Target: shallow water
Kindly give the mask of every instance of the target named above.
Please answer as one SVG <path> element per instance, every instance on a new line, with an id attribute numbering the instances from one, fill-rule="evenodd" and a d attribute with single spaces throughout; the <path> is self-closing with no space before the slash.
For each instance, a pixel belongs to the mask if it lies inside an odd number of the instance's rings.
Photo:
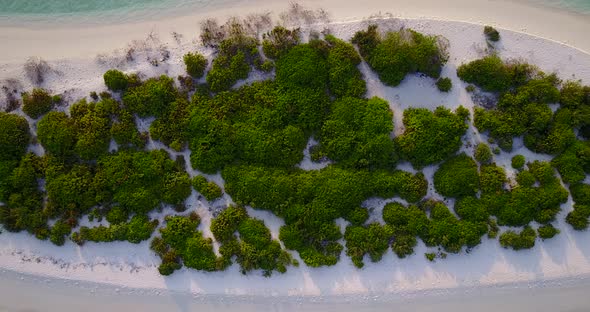
<path id="1" fill-rule="evenodd" d="M 11 23 L 18 24 L 40 22 L 71 22 L 93 24 L 109 24 L 115 22 L 131 22 L 141 20 L 148 20 L 166 15 L 175 15 L 198 11 L 211 7 L 229 6 L 237 5 L 248 6 L 248 0 L 0 0 L 0 21 L 4 23 Z M 552 8 L 556 8 L 590 16 L 590 0 L 512 0 L 510 1 L 527 2 L 534 5 L 542 5 Z"/>

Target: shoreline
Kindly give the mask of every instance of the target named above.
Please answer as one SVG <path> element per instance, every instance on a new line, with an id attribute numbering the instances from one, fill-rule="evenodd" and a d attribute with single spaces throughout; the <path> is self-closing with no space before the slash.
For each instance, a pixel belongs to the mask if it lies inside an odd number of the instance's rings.
<path id="1" fill-rule="evenodd" d="M 142 20 L 104 25 L 92 25 L 87 27 L 74 23 L 46 23 L 26 25 L 8 25 L 0 20 L 0 39 L 4 42 L 6 47 L 0 57 L 0 63 L 11 63 L 24 62 L 29 56 L 40 56 L 47 60 L 52 60 L 93 57 L 97 54 L 106 53 L 123 48 L 131 41 L 143 38 L 150 32 L 164 36 L 176 31 L 191 40 L 196 39 L 200 22 L 207 18 L 216 18 L 222 20 L 232 16 L 243 16 L 250 13 L 281 12 L 287 9 L 289 2 L 271 2 L 267 0 L 239 1 L 214 5 L 198 12 L 184 12 L 180 15 L 154 17 L 156 20 Z M 523 1 L 516 2 L 479 0 L 475 2 L 466 0 L 455 0 L 443 3 L 433 0 L 417 0 L 409 4 L 399 0 L 393 2 L 382 0 L 370 0 L 361 7 L 355 4 L 337 2 L 334 0 L 300 1 L 302 6 L 314 9 L 328 8 L 333 21 L 353 22 L 366 18 L 376 13 L 388 14 L 392 17 L 406 19 L 427 19 L 473 23 L 481 25 L 488 24 L 502 29 L 518 31 L 570 45 L 588 53 L 590 49 L 590 43 L 585 39 L 590 27 L 590 16 L 539 6 Z M 526 19 L 521 15 L 526 11 Z M 553 21 L 550 25 L 546 21 Z"/>
<path id="2" fill-rule="evenodd" d="M 590 232 L 574 232 L 563 220 L 572 205 L 571 198 L 558 217 L 562 234 L 550 241 L 538 244 L 533 250 L 516 252 L 502 249 L 497 242 L 486 239 L 469 254 L 449 255 L 448 259 L 433 263 L 427 262 L 423 255 L 427 248 L 420 242 L 414 255 L 405 260 L 397 259 L 389 249 L 381 263 L 369 264 L 362 270 L 355 269 L 344 254 L 337 266 L 315 269 L 306 267 L 290 268 L 288 273 L 267 279 L 255 272 L 250 276 L 243 277 L 235 264 L 225 272 L 207 273 L 184 269 L 167 278 L 160 276 L 156 269 L 157 257 L 148 249 L 148 241 L 136 246 L 128 243 L 88 244 L 81 248 L 68 241 L 64 247 L 56 247 L 45 241 L 38 241 L 26 233 L 14 234 L 5 232 L 0 235 L 0 268 L 12 269 L 45 277 L 65 278 L 71 281 L 90 281 L 135 288 L 179 290 L 191 293 L 237 295 L 295 296 L 358 295 L 371 294 L 376 290 L 392 293 L 403 291 L 414 291 L 420 293 L 448 289 L 477 288 L 508 283 L 536 284 L 549 280 L 582 276 L 586 280 L 590 274 L 590 247 L 581 244 L 590 241 Z M 526 58 L 546 71 L 558 71 L 561 78 L 565 79 L 576 73 L 576 78 L 590 83 L 590 56 L 582 50 L 520 32 L 503 30 L 499 53 L 504 58 Z M 451 77 L 457 86 L 462 86 L 454 72 L 457 65 L 477 57 L 484 43 L 481 26 L 467 22 L 416 18 L 379 20 L 387 27 L 408 26 L 428 33 L 445 35 L 451 42 L 449 63 L 444 69 L 444 74 Z M 462 87 L 455 88 L 451 94 L 443 96 L 433 88 L 418 94 L 415 88 L 430 89 L 431 80 L 411 74 L 398 88 L 384 88 L 365 64 L 362 72 L 371 88 L 368 96 L 377 95 L 389 101 L 396 112 L 396 125 L 401 125 L 399 111 L 409 106 L 433 107 L 441 104 L 451 108 L 470 101 Z M 92 57 L 79 59 L 72 58 L 51 63 L 63 71 L 62 76 L 57 75 L 47 82 L 49 87 L 62 88 L 58 92 L 72 91 L 69 97 L 78 98 L 103 89 L 102 74 L 111 63 L 100 64 Z M 188 42 L 173 48 L 171 63 L 157 68 L 140 61 L 125 65 L 126 71 L 140 71 L 149 76 L 166 73 L 172 76 L 183 71 L 179 56 L 195 47 L 188 37 Z M 346 38 L 365 22 L 331 22 L 337 36 Z M 0 79 L 18 76 L 23 67 L 19 63 L 0 65 Z M 278 231 L 277 218 L 272 218 L 268 212 L 258 211 L 251 215 L 264 219 L 275 237 Z M 206 213 L 207 207 L 197 201 L 194 191 L 189 200 L 197 211 Z M 527 152 L 523 147 L 515 149 L 510 155 Z M 509 167 L 509 157 L 503 156 L 501 164 Z"/>

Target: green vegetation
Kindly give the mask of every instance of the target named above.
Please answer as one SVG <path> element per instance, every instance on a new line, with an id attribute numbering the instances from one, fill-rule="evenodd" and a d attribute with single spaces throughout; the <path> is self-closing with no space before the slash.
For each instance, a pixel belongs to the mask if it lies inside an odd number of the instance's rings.
<path id="1" fill-rule="evenodd" d="M 31 92 L 26 92 L 22 94 L 23 107 L 22 108 L 24 113 L 30 117 L 36 119 L 49 112 L 53 107 L 56 103 L 53 98 L 46 90 L 38 88 L 34 88 Z"/>
<path id="2" fill-rule="evenodd" d="M 520 170 L 523 169 L 526 161 L 525 157 L 522 155 L 515 155 L 511 160 L 511 164 L 512 168 Z"/>
<path id="3" fill-rule="evenodd" d="M 214 182 L 210 182 L 204 177 L 199 175 L 194 177 L 192 181 L 193 187 L 209 201 L 215 200 L 221 197 L 223 193 L 220 187 Z"/>
<path id="4" fill-rule="evenodd" d="M 439 168 L 434 175 L 434 185 L 438 193 L 444 196 L 451 197 L 459 197 L 475 195 L 479 188 L 479 181 L 478 166 L 472 158 L 463 153 L 455 157 L 449 159 L 441 164 Z"/>
<path id="5" fill-rule="evenodd" d="M 440 92 L 449 92 L 452 88 L 452 83 L 451 79 L 447 77 L 442 77 L 444 78 L 440 78 L 436 81 L 436 85 Z"/>
<path id="6" fill-rule="evenodd" d="M 421 168 L 428 165 L 437 163 L 456 153 L 462 145 L 462 137 L 465 133 L 468 127 L 466 123 L 470 113 L 464 108 L 460 106 L 454 114 L 449 110 L 443 107 L 437 107 L 434 112 L 428 110 L 423 108 L 414 108 L 406 109 L 403 114 L 403 121 L 405 128 L 404 133 L 395 139 L 402 158 L 411 162 L 414 167 Z"/>
<path id="7" fill-rule="evenodd" d="M 484 35 L 485 35 L 487 40 L 494 42 L 496 42 L 500 40 L 500 35 L 498 31 L 494 28 L 491 26 L 485 26 L 484 29 Z"/>
<path id="8" fill-rule="evenodd" d="M 515 250 L 528 249 L 534 247 L 536 238 L 537 236 L 535 230 L 530 227 L 531 226 L 526 226 L 520 233 L 514 232 L 516 231 L 509 230 L 501 234 L 499 240 L 502 247 L 506 248 L 510 248 Z"/>
<path id="9" fill-rule="evenodd" d="M 106 72 L 103 76 L 104 82 L 108 89 L 117 92 L 126 90 L 129 84 L 129 77 L 125 74 L 119 70 L 111 69 Z"/>
<path id="10" fill-rule="evenodd" d="M 405 29 L 395 32 L 389 32 L 384 35 L 379 34 L 378 30 L 376 25 L 370 25 L 366 31 L 360 31 L 356 33 L 352 39 L 352 43 L 356 44 L 359 48 L 360 53 L 374 71 L 375 70 L 383 83 L 392 86 L 396 86 L 400 84 L 407 74 L 418 72 L 425 74 L 433 78 L 439 78 L 442 68 L 448 59 L 448 55 L 446 50 L 440 43 L 438 37 L 431 36 L 427 36 L 410 29 Z"/>
<path id="11" fill-rule="evenodd" d="M 489 164 L 492 160 L 492 154 L 491 150 L 488 145 L 482 142 L 481 142 L 477 144 L 477 145 L 474 152 L 474 157 L 477 161 L 478 163 L 482 165 Z"/>
<path id="12" fill-rule="evenodd" d="M 208 64 L 207 59 L 201 54 L 197 52 L 193 53 L 189 52 L 183 58 L 184 63 L 186 67 L 186 72 L 192 77 L 196 79 L 201 78 L 204 74 L 204 72 Z"/>
<path id="13" fill-rule="evenodd" d="M 211 70 L 205 78 L 206 84 L 197 82 L 203 75 L 208 61 L 198 53 L 188 53 L 184 59 L 189 76 L 173 79 L 164 75 L 143 80 L 112 69 L 104 74 L 105 85 L 116 94 L 91 92 L 92 100 L 80 99 L 69 106 L 69 110 L 52 109 L 60 99 L 39 88 L 22 95 L 27 119 L 16 114 L 0 113 L 0 226 L 10 232 L 26 231 L 53 244 L 124 241 L 136 243 L 150 239 L 157 228 L 158 233 L 149 246 L 161 258 L 160 273 L 167 276 L 183 266 L 204 271 L 221 271 L 236 263 L 244 274 L 258 269 L 265 277 L 298 264 L 289 253 L 295 250 L 308 267 L 332 266 L 341 260 L 343 250 L 357 268 L 380 260 L 389 247 L 400 259 L 413 254 L 419 239 L 428 247 L 425 257 L 431 262 L 479 245 L 484 235 L 496 240 L 502 226 L 513 227 L 499 236 L 501 246 L 514 249 L 533 248 L 537 234 L 544 241 L 560 233 L 553 225 L 568 197 L 568 187 L 575 205 L 565 219 L 575 230 L 586 230 L 590 221 L 590 186 L 582 183 L 590 172 L 590 87 L 545 74 L 529 64 L 502 61 L 498 56 L 489 56 L 461 66 L 457 73 L 479 97 L 475 86 L 494 93 L 490 104 L 474 108 L 474 124 L 492 146 L 479 142 L 470 156 L 460 152 L 470 119 L 470 111 L 460 106 L 456 110 L 413 108 L 393 112 L 386 100 L 366 97 L 367 86 L 359 69 L 363 57 L 386 85 L 398 86 L 407 74 L 421 73 L 434 78 L 441 92 L 452 89 L 451 79 L 439 77 L 447 55 L 444 39 L 406 30 L 379 34 L 375 25 L 357 33 L 350 44 L 331 35 L 312 36 L 308 43 L 301 43 L 301 30 L 276 27 L 257 41 L 255 25 L 232 20 L 221 28 L 209 21 L 201 39 L 215 50 Z M 511 159 L 517 177 L 508 179 L 504 166 L 494 163 L 494 155 L 511 149 L 515 136 L 532 152 L 552 155 L 551 162 L 529 161 L 519 154 Z M 199 214 L 187 212 L 186 200 L 194 189 L 215 208 L 210 230 L 219 246 L 203 235 Z M 284 221 L 275 239 L 263 221 L 250 217 L 245 207 L 269 211 Z M 239 80 L 247 78 L 252 69 L 275 71 L 275 78 L 234 87 Z M 301 170 L 305 147 L 317 139 L 310 151 L 312 161 L 328 160 L 321 170 Z M 428 166 L 436 193 L 451 199 L 452 207 L 426 196 L 429 182 L 420 170 Z M 383 224 L 376 222 L 368 203 L 384 198 Z M 148 216 L 171 208 L 185 215 L 167 216 L 163 225 Z M 403 133 L 394 136 L 393 113 L 403 116 Z M 93 227 L 79 226 L 85 218 L 109 224 Z M 222 196 L 236 204 L 219 210 Z M 398 169 L 409 162 L 417 171 L 407 172 Z M 29 145 L 40 143 L 45 153 L 37 157 L 38 147 Z M 149 124 L 149 130 L 142 133 L 137 128 Z M 220 186 L 206 177 L 225 182 Z M 38 135 L 32 139 L 30 128 Z"/>

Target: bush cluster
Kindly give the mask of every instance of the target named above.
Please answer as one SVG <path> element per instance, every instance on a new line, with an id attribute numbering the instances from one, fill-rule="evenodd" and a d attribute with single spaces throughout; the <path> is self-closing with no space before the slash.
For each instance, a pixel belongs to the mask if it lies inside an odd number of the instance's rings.
<path id="1" fill-rule="evenodd" d="M 444 78 L 440 78 L 436 81 L 436 85 L 440 92 L 449 92 L 452 88 L 452 83 L 451 79 L 447 77 L 442 77 Z"/>
<path id="2" fill-rule="evenodd" d="M 478 166 L 472 158 L 463 153 L 450 159 L 449 159 L 442 163 L 434 175 L 434 185 L 438 193 L 444 196 L 451 197 L 459 197 L 475 195 L 479 189 L 479 179 Z"/>
<path id="3" fill-rule="evenodd" d="M 108 89 L 117 92 L 126 90 L 129 85 L 129 80 L 130 80 L 129 76 L 120 71 L 115 69 L 111 69 L 106 72 L 103 76 L 104 82 Z"/>
<path id="4" fill-rule="evenodd" d="M 491 26 L 485 26 L 484 29 L 484 35 L 485 35 L 487 40 L 494 42 L 496 42 L 500 40 L 500 35 L 498 31 L 494 28 Z"/>
<path id="5" fill-rule="evenodd" d="M 43 115 L 49 112 L 53 108 L 55 103 L 54 98 L 45 90 L 40 88 L 36 88 L 31 91 L 22 94 L 23 108 L 22 106 L 23 112 L 33 119 L 37 119 Z"/>
<path id="6" fill-rule="evenodd" d="M 203 76 L 208 63 L 207 59 L 201 54 L 197 52 L 193 53 L 189 52 L 183 58 L 184 63 L 186 67 L 186 72 L 192 77 L 196 79 L 200 78 Z"/>
<path id="7" fill-rule="evenodd" d="M 134 215 L 128 223 L 122 223 L 112 224 L 108 226 L 101 226 L 90 228 L 83 226 L 80 228 L 79 232 L 72 235 L 72 239 L 78 244 L 81 245 L 88 241 L 95 242 L 127 241 L 131 243 L 138 244 L 142 241 L 149 239 L 157 226 L 158 226 L 158 220 L 150 220 L 146 215 Z"/>
<path id="8" fill-rule="evenodd" d="M 193 187 L 202 195 L 209 201 L 215 200 L 221 197 L 223 193 L 222 190 L 215 182 L 209 181 L 204 177 L 200 175 L 193 177 L 192 183 Z"/>
<path id="9" fill-rule="evenodd" d="M 448 55 L 444 46 L 440 44 L 440 38 L 432 36 L 427 36 L 410 29 L 405 29 L 395 32 L 391 31 L 382 36 L 379 33 L 376 25 L 371 25 L 364 31 L 358 31 L 352 39 L 352 42 L 358 46 L 361 54 L 374 71 L 375 70 L 383 83 L 392 86 L 396 86 L 400 84 L 407 74 L 418 72 L 423 73 L 433 78 L 439 78 L 442 68 L 448 59 Z"/>
<path id="10" fill-rule="evenodd" d="M 566 217 L 566 222 L 570 224 L 575 230 L 584 230 L 588 228 L 589 221 L 590 215 L 590 185 L 581 183 L 578 183 L 570 185 L 570 190 L 572 197 L 574 201 L 574 208 Z"/>
<path id="11" fill-rule="evenodd" d="M 522 231 L 518 233 L 514 231 L 509 230 L 501 234 L 499 240 L 502 247 L 506 248 L 510 248 L 515 250 L 528 249 L 534 247 L 537 235 L 534 229 L 527 225 Z"/>

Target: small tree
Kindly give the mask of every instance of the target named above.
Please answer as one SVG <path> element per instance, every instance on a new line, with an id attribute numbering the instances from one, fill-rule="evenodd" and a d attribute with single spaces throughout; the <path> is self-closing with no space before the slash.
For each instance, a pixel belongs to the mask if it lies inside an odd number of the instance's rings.
<path id="1" fill-rule="evenodd" d="M 436 85 L 438 89 L 442 92 L 449 92 L 452 88 L 452 82 L 449 77 L 445 77 L 437 80 Z"/>
<path id="2" fill-rule="evenodd" d="M 496 42 L 500 40 L 500 35 L 498 31 L 494 28 L 490 26 L 485 26 L 484 29 L 484 33 L 487 39 L 491 41 Z"/>
<path id="3" fill-rule="evenodd" d="M 106 72 L 103 76 L 105 84 L 107 88 L 113 91 L 122 91 L 126 89 L 129 85 L 128 76 L 119 70 L 111 69 Z"/>
<path id="4" fill-rule="evenodd" d="M 492 153 L 488 145 L 484 143 L 480 142 L 476 147 L 474 154 L 474 158 L 481 164 L 489 164 L 492 159 Z"/>
<path id="5" fill-rule="evenodd" d="M 188 52 L 183 58 L 186 68 L 187 73 L 192 77 L 196 79 L 201 78 L 204 74 L 205 68 L 207 67 L 208 63 L 207 59 L 201 54 L 197 52 L 193 53 Z"/>
<path id="6" fill-rule="evenodd" d="M 40 88 L 34 88 L 30 93 L 26 92 L 22 94 L 23 104 L 23 110 L 30 118 L 36 119 L 45 114 L 49 112 L 53 107 L 54 102 L 52 98 L 49 93 L 45 90 Z"/>

